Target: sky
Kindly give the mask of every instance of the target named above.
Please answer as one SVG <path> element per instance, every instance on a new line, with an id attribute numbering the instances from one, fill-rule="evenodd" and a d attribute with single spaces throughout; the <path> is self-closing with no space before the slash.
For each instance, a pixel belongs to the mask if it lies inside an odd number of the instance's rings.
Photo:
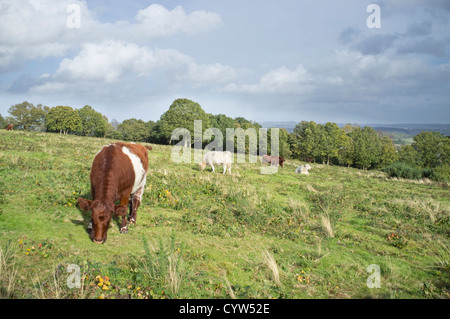
<path id="1" fill-rule="evenodd" d="M 24 101 L 47 106 L 67 105 L 78 109 L 88 104 L 109 118 L 121 121 L 131 118 L 157 121 L 176 98 L 187 98 L 199 103 L 206 112 L 244 118 L 258 122 L 273 121 L 304 121 L 347 123 L 435 123 L 450 124 L 450 0 L 280 0 L 276 1 L 258 0 L 139 1 L 97 0 L 0 0 L 0 115 L 7 117 L 10 106 Z"/>

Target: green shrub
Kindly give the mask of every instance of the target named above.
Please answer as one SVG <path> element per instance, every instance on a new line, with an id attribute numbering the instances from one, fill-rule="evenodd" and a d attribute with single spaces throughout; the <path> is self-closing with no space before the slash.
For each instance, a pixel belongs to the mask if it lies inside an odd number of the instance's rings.
<path id="1" fill-rule="evenodd" d="M 444 165 L 441 165 L 432 169 L 430 174 L 429 177 L 430 179 L 441 182 L 450 182 L 450 165 L 442 164 Z"/>
<path id="2" fill-rule="evenodd" d="M 413 167 L 401 162 L 397 162 L 386 167 L 382 170 L 385 172 L 391 177 L 395 177 L 409 179 L 418 179 L 422 178 L 422 170 L 416 167 Z"/>
<path id="3" fill-rule="evenodd" d="M 409 179 L 415 179 L 428 178 L 435 181 L 442 182 L 450 182 L 450 166 L 445 164 L 433 168 L 427 167 L 421 169 L 417 167 L 408 165 L 408 164 L 401 162 L 397 162 L 384 168 L 383 171 L 390 177 L 395 177 Z"/>

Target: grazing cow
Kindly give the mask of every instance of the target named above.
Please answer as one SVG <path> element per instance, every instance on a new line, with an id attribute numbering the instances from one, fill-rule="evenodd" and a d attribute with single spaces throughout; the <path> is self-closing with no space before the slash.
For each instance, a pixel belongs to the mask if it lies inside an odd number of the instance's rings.
<path id="1" fill-rule="evenodd" d="M 302 165 L 296 168 L 295 173 L 306 174 L 304 175 L 309 175 L 308 169 L 309 171 L 311 168 L 312 167 L 308 164 L 304 164 L 306 165 Z"/>
<path id="2" fill-rule="evenodd" d="M 9 130 L 7 131 L 12 130 L 13 130 L 14 126 L 13 124 L 9 124 L 6 126 L 6 130 Z"/>
<path id="3" fill-rule="evenodd" d="M 227 167 L 230 175 L 231 173 L 232 153 L 229 151 L 210 151 L 203 156 L 203 160 L 199 165 L 199 166 L 202 171 L 205 169 L 206 165 L 211 166 L 213 172 L 215 173 L 214 164 L 222 164 L 223 166 L 223 174 L 225 175 L 227 169 Z"/>
<path id="4" fill-rule="evenodd" d="M 262 158 L 262 163 L 269 163 L 272 165 L 277 165 L 279 164 L 282 168 L 283 166 L 284 161 L 285 163 L 285 158 L 282 156 L 275 156 L 263 155 Z"/>
<path id="5" fill-rule="evenodd" d="M 87 229 L 94 243 L 103 243 L 106 241 L 108 228 L 113 214 L 122 217 L 120 232 L 125 234 L 128 230 L 126 217 L 127 213 L 127 208 L 130 200 L 130 215 L 128 220 L 131 224 L 136 222 L 137 214 L 146 181 L 146 176 L 148 168 L 148 155 L 147 148 L 140 144 L 128 143 L 115 143 L 104 146 L 96 155 L 93 162 L 90 175 L 92 200 L 88 200 L 81 197 L 78 198 L 79 207 L 84 211 L 92 210 L 91 220 Z M 115 201 L 120 201 L 119 205 L 115 205 Z"/>

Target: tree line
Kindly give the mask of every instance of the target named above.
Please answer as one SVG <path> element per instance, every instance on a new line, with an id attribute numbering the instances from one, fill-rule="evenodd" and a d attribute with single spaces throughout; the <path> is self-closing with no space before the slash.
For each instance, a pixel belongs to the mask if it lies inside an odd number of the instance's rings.
<path id="1" fill-rule="evenodd" d="M 279 129 L 279 155 L 288 158 L 298 159 L 303 161 L 352 167 L 363 169 L 385 168 L 393 176 L 405 177 L 398 170 L 407 172 L 408 168 L 422 172 L 418 176 L 450 181 L 450 138 L 435 132 L 422 132 L 415 136 L 412 145 L 406 145 L 396 148 L 389 137 L 378 134 L 372 127 L 347 124 L 341 128 L 335 123 L 318 124 L 312 121 L 301 121 L 295 127 L 292 133 L 283 128 Z M 78 109 L 67 106 L 48 107 L 25 102 L 11 106 L 8 111 L 9 117 L 3 118 L 0 114 L 0 126 L 11 123 L 20 129 L 27 130 L 55 132 L 85 136 L 103 137 L 129 141 L 163 144 L 172 144 L 178 141 L 172 139 L 172 132 L 177 128 L 187 128 L 191 134 L 191 140 L 185 142 L 187 147 L 194 145 L 194 120 L 202 120 L 202 135 L 209 128 L 216 128 L 220 131 L 222 140 L 216 141 L 227 150 L 227 138 L 233 138 L 234 151 L 243 150 L 249 152 L 249 141 L 253 139 L 259 144 L 259 129 L 263 127 L 256 122 L 240 117 L 232 118 L 222 114 L 215 115 L 205 112 L 199 104 L 188 99 L 176 99 L 158 121 L 144 121 L 140 119 L 132 118 L 119 123 L 115 120 L 109 121 L 107 117 L 88 105 Z M 245 140 L 239 140 L 236 136 L 228 137 L 226 128 L 242 129 L 246 135 Z M 203 147 L 219 136 L 212 135 L 201 143 Z M 267 132 L 267 150 L 270 150 L 271 128 Z"/>

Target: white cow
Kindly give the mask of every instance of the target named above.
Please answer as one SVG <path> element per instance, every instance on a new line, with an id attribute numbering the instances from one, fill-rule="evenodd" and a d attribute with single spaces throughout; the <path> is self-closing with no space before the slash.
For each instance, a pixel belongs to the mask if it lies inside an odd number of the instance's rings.
<path id="1" fill-rule="evenodd" d="M 309 175 L 308 169 L 309 171 L 311 168 L 312 167 L 308 164 L 304 164 L 306 165 L 302 165 L 296 168 L 295 173 L 306 174 L 304 175 Z"/>
<path id="2" fill-rule="evenodd" d="M 204 155 L 203 161 L 199 164 L 201 170 L 204 170 L 206 166 L 207 165 L 211 166 L 213 172 L 215 173 L 214 164 L 222 164 L 223 166 L 223 174 L 225 175 L 227 169 L 227 167 L 230 175 L 231 173 L 232 153 L 229 151 L 210 151 Z"/>

